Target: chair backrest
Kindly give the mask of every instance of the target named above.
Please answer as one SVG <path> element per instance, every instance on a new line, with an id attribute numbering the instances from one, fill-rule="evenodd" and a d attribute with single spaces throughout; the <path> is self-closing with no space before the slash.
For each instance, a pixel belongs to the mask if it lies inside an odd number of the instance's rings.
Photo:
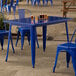
<path id="1" fill-rule="evenodd" d="M 24 18 L 25 18 L 25 9 L 18 9 L 18 11 L 19 19 Z"/>
<path id="2" fill-rule="evenodd" d="M 75 29 L 72 35 L 70 42 L 72 42 L 73 39 L 76 32 L 76 29 Z M 76 37 L 75 39 L 75 44 L 76 42 Z"/>
<path id="3" fill-rule="evenodd" d="M 16 5 L 18 5 L 19 1 L 20 0 L 16 0 Z"/>
<path id="4" fill-rule="evenodd" d="M 29 20 L 28 21 L 30 21 L 30 18 L 29 17 L 31 17 L 31 11 L 27 9 L 18 9 L 18 15 L 19 15 L 19 22 L 25 22 L 25 19 L 23 19 L 27 17 L 29 18 Z M 27 15 L 27 14 L 29 14 Z M 28 13 L 27 13 L 28 12 Z"/>
<path id="5" fill-rule="evenodd" d="M 27 10 L 30 15 L 31 17 L 31 11 L 27 9 L 18 9 L 19 19 L 24 18 L 25 18 L 25 17 L 26 12 Z"/>

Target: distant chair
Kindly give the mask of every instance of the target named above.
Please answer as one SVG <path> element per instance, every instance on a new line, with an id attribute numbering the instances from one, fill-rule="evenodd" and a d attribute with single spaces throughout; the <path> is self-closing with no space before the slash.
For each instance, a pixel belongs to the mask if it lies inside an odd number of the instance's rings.
<path id="1" fill-rule="evenodd" d="M 26 0 L 27 4 L 29 4 L 29 0 Z M 33 5 L 33 0 L 31 0 L 31 4 Z"/>
<path id="2" fill-rule="evenodd" d="M 72 43 L 72 41 L 76 31 L 76 29 L 75 29 L 71 38 L 70 42 L 65 43 L 61 44 L 60 43 L 57 47 L 57 51 L 56 54 L 55 63 L 53 68 L 53 72 L 55 72 L 55 70 L 57 62 L 58 56 L 60 52 L 66 52 L 67 54 L 66 53 L 67 65 L 67 69 L 69 67 L 70 57 L 71 55 L 72 59 L 73 67 L 75 72 L 75 76 L 76 76 L 76 37 L 75 39 L 75 43 Z"/>
<path id="3" fill-rule="evenodd" d="M 0 0 L 0 2 L 1 12 L 3 11 L 3 7 L 4 9 L 7 5 L 7 0 L 3 1 L 4 0 Z"/>
<path id="4" fill-rule="evenodd" d="M 36 1 L 39 7 L 40 4 L 40 0 L 34 0 L 33 3 L 33 5 L 36 5 Z"/>
<path id="5" fill-rule="evenodd" d="M 19 0 L 16 0 L 16 3 L 14 3 L 14 0 L 10 0 L 10 3 L 8 5 L 7 0 L 5 0 L 5 3 L 4 1 L 5 4 L 3 4 L 3 0 L 1 0 L 0 5 L 1 3 L 1 12 L 5 10 L 3 9 L 6 8 L 6 10 L 9 14 L 11 12 L 11 8 L 13 8 L 13 10 L 14 14 L 16 10 L 16 6 L 18 6 Z"/>
<path id="6" fill-rule="evenodd" d="M 7 0 L 4 1 L 2 0 L 1 1 L 0 5 L 1 3 L 1 12 L 5 11 L 4 10 L 5 8 L 8 13 L 11 12 L 11 6 L 13 5 L 13 1 L 15 0 L 11 0 L 9 4 L 8 5 Z"/>
<path id="7" fill-rule="evenodd" d="M 7 37 L 9 33 L 10 32 L 6 30 L 6 24 L 4 24 L 4 29 L 2 30 L 0 30 L 0 39 L 2 50 L 3 50 L 4 38 L 6 35 Z M 1 12 L 0 11 L 0 16 L 1 20 L 0 18 L 1 21 L 5 20 L 4 17 L 3 13 Z M 13 51 L 14 54 L 14 47 L 13 46 L 11 34 L 10 33 L 11 43 Z M 1 27 L 1 22 L 0 25 Z M 3 26 L 3 25 L 2 24 L 2 26 Z"/>
<path id="8" fill-rule="evenodd" d="M 51 6 L 53 6 L 53 0 L 50 0 L 50 4 L 51 4 Z M 46 0 L 46 6 L 48 4 L 48 0 Z M 44 5 L 44 2 L 43 2 L 43 5 Z M 44 0 L 43 0 L 44 1 Z"/>
<path id="9" fill-rule="evenodd" d="M 19 39 L 19 35 L 21 34 L 21 49 L 23 49 L 24 41 L 24 36 L 27 34 L 29 44 L 30 46 L 30 28 L 28 27 L 20 27 L 22 26 L 18 27 L 18 31 L 17 36 L 16 45 L 16 47 Z M 28 11 L 31 17 L 31 11 L 26 9 L 18 9 L 19 19 L 25 18 L 25 14 L 27 10 Z M 34 34 L 36 34 L 36 38 L 35 39 L 37 43 L 38 49 L 39 47 L 37 36 L 37 33 Z"/>
<path id="10" fill-rule="evenodd" d="M 18 6 L 19 2 L 19 0 L 16 0 L 16 3 L 13 3 L 12 7 L 13 9 L 14 15 L 16 10 L 16 6 Z"/>
<path id="11" fill-rule="evenodd" d="M 33 5 L 35 5 L 37 1 L 38 7 L 40 4 L 40 0 L 34 0 L 33 3 Z M 48 0 L 42 0 L 43 4 L 43 5 L 47 5 L 48 4 Z M 51 6 L 53 6 L 53 2 L 54 1 L 50 0 Z"/>

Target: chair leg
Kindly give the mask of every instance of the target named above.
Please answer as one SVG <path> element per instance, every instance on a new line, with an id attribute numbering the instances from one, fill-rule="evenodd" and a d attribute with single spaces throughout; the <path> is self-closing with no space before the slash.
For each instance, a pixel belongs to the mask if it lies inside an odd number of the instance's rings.
<path id="1" fill-rule="evenodd" d="M 53 72 L 55 72 L 56 64 L 57 66 L 57 61 L 59 53 L 59 49 L 57 48 L 56 58 L 55 59 L 55 63 L 53 68 Z"/>
<path id="2" fill-rule="evenodd" d="M 37 0 L 34 0 L 33 3 L 33 5 L 36 5 Z"/>
<path id="3" fill-rule="evenodd" d="M 39 48 L 38 38 L 37 37 L 37 32 L 35 28 L 35 37 L 37 44 L 37 48 Z"/>
<path id="4" fill-rule="evenodd" d="M 17 38 L 15 46 L 17 46 L 17 45 L 19 38 L 20 32 L 18 30 L 17 37 Z"/>
<path id="5" fill-rule="evenodd" d="M 30 46 L 30 31 L 27 35 L 28 41 Z"/>
<path id="6" fill-rule="evenodd" d="M 45 0 L 41 0 L 43 1 L 43 5 L 45 5 Z"/>
<path id="7" fill-rule="evenodd" d="M 67 65 L 67 69 L 69 66 L 70 58 L 70 54 L 68 53 L 66 53 L 66 57 Z"/>
<path id="8" fill-rule="evenodd" d="M 27 1 L 27 4 L 29 4 L 29 0 L 25 0 Z"/>
<path id="9" fill-rule="evenodd" d="M 7 6 L 6 9 L 9 14 L 11 11 L 11 6 Z"/>
<path id="10" fill-rule="evenodd" d="M 75 76 L 76 76 L 76 49 L 74 49 L 75 50 L 72 50 L 71 54 L 72 58 L 73 70 L 74 68 Z"/>
<path id="11" fill-rule="evenodd" d="M 39 7 L 40 1 L 41 0 L 37 0 L 37 3 Z"/>
<path id="12" fill-rule="evenodd" d="M 46 0 L 46 6 L 48 4 L 48 0 Z"/>
<path id="13" fill-rule="evenodd" d="M 53 6 L 53 2 L 54 1 L 50 0 L 51 6 Z"/>
<path id="14" fill-rule="evenodd" d="M 22 34 L 21 36 L 21 50 L 23 50 L 24 40 L 24 36 Z"/>
<path id="15" fill-rule="evenodd" d="M 11 44 L 13 51 L 14 54 L 15 52 L 13 44 L 12 37 L 13 36 L 10 36 Z"/>
<path id="16" fill-rule="evenodd" d="M 47 30 L 47 26 L 43 26 L 42 30 L 43 28 L 43 50 L 45 53 L 46 45 L 46 36 Z"/>
<path id="17" fill-rule="evenodd" d="M 31 0 L 31 4 L 33 5 L 33 0 Z"/>
<path id="18" fill-rule="evenodd" d="M 3 36 L 1 40 L 1 44 L 2 50 L 3 50 L 4 38 Z"/>

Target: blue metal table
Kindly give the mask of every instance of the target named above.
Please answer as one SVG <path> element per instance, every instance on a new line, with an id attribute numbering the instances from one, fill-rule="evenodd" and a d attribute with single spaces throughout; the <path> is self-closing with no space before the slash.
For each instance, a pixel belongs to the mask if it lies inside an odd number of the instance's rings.
<path id="1" fill-rule="evenodd" d="M 8 58 L 9 48 L 10 39 L 11 31 L 11 27 L 14 26 L 20 26 L 27 27 L 25 26 L 30 27 L 31 37 L 31 50 L 32 64 L 33 69 L 35 66 L 35 33 L 36 27 L 42 27 L 43 29 L 43 51 L 45 51 L 46 45 L 46 38 L 47 26 L 56 24 L 61 23 L 65 23 L 66 31 L 67 38 L 67 42 L 69 42 L 69 37 L 68 30 L 68 26 L 67 21 L 72 20 L 71 18 L 66 18 L 53 16 L 49 16 L 48 19 L 49 20 L 38 20 L 38 24 L 37 21 L 35 24 L 35 19 L 32 24 L 31 22 L 31 18 L 25 18 L 18 20 L 20 19 L 10 20 L 6 20 L 3 22 L 8 23 L 10 24 L 9 29 L 8 43 L 7 51 L 6 58 L 6 62 Z"/>

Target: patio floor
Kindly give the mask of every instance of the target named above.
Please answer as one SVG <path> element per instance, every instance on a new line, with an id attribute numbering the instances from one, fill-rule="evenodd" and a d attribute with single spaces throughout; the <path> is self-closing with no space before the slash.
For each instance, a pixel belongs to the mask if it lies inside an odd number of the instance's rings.
<path id="1" fill-rule="evenodd" d="M 57 68 L 56 69 L 56 73 L 53 73 L 52 71 L 54 64 L 56 52 L 56 48 L 58 44 L 63 43 L 63 41 L 48 41 L 47 39 L 47 44 L 46 51 L 44 54 L 42 47 L 42 40 L 39 40 L 39 42 L 40 48 L 37 48 L 36 46 L 36 64 L 34 69 L 32 68 L 31 59 L 31 46 L 29 46 L 28 42 L 25 38 L 24 48 L 25 49 L 21 51 L 20 48 L 20 39 L 18 45 L 19 46 L 15 47 L 15 54 L 12 53 L 11 44 L 10 47 L 8 59 L 8 62 L 5 62 L 6 53 L 7 45 L 7 41 L 9 40 L 5 39 L 4 48 L 3 52 L 1 49 L 0 52 L 0 76 L 74 76 L 74 72 L 73 69 L 72 64 L 70 61 L 70 66 L 67 70 L 66 63 L 66 54 L 64 53 L 60 53 L 58 60 Z M 16 41 L 15 39 L 13 40 L 14 44 L 14 46 Z"/>
<path id="2" fill-rule="evenodd" d="M 24 46 L 24 50 L 21 51 L 20 49 L 21 43 L 20 45 L 20 41 L 19 39 L 18 45 L 19 46 L 15 47 L 15 54 L 13 54 L 12 49 L 10 44 L 10 47 L 8 59 L 8 62 L 5 62 L 6 55 L 7 49 L 7 45 L 8 41 L 9 40 L 5 39 L 4 46 L 4 50 L 2 51 L 0 46 L 0 76 L 74 76 L 73 65 L 72 67 L 72 63 L 70 60 L 70 66 L 67 70 L 66 63 L 66 55 L 65 53 L 61 53 L 59 54 L 58 63 L 56 69 L 56 73 L 54 73 L 52 72 L 54 64 L 56 52 L 56 49 L 57 45 L 66 41 L 66 38 L 64 34 L 65 34 L 65 27 L 63 22 L 62 24 L 58 24 L 54 26 L 48 26 L 47 35 L 47 36 L 51 36 L 55 39 L 51 40 L 53 41 L 47 40 L 47 44 L 46 51 L 44 54 L 42 47 L 43 48 L 42 46 L 43 42 L 42 43 L 42 38 L 39 39 L 39 42 L 40 48 L 37 48 L 36 46 L 36 64 L 34 69 L 32 68 L 31 59 L 31 46 L 29 46 L 28 42 L 25 38 Z M 27 5 L 24 1 L 19 3 L 19 7 L 22 8 L 26 8 L 31 10 L 33 15 L 35 16 L 36 15 L 40 15 L 41 13 L 44 14 L 55 16 L 62 16 L 62 12 L 61 11 L 62 7 L 62 3 L 60 2 L 63 0 L 52 0 L 54 1 L 54 5 L 52 8 L 50 5 L 50 1 L 48 5 L 49 6 L 42 7 L 44 6 L 37 7 L 39 6 L 31 6 L 31 4 Z M 71 22 L 67 23 L 69 24 L 69 33 L 72 34 L 76 24 L 75 22 Z M 76 13 L 68 13 L 68 17 L 76 18 Z M 38 34 L 41 34 L 42 32 L 42 28 L 38 28 L 37 30 Z M 17 34 L 17 30 L 16 29 L 12 29 L 12 32 L 16 32 Z M 13 40 L 15 46 L 16 39 Z M 18 12 L 15 14 L 18 15 Z M 11 16 L 10 18 L 12 18 Z"/>

